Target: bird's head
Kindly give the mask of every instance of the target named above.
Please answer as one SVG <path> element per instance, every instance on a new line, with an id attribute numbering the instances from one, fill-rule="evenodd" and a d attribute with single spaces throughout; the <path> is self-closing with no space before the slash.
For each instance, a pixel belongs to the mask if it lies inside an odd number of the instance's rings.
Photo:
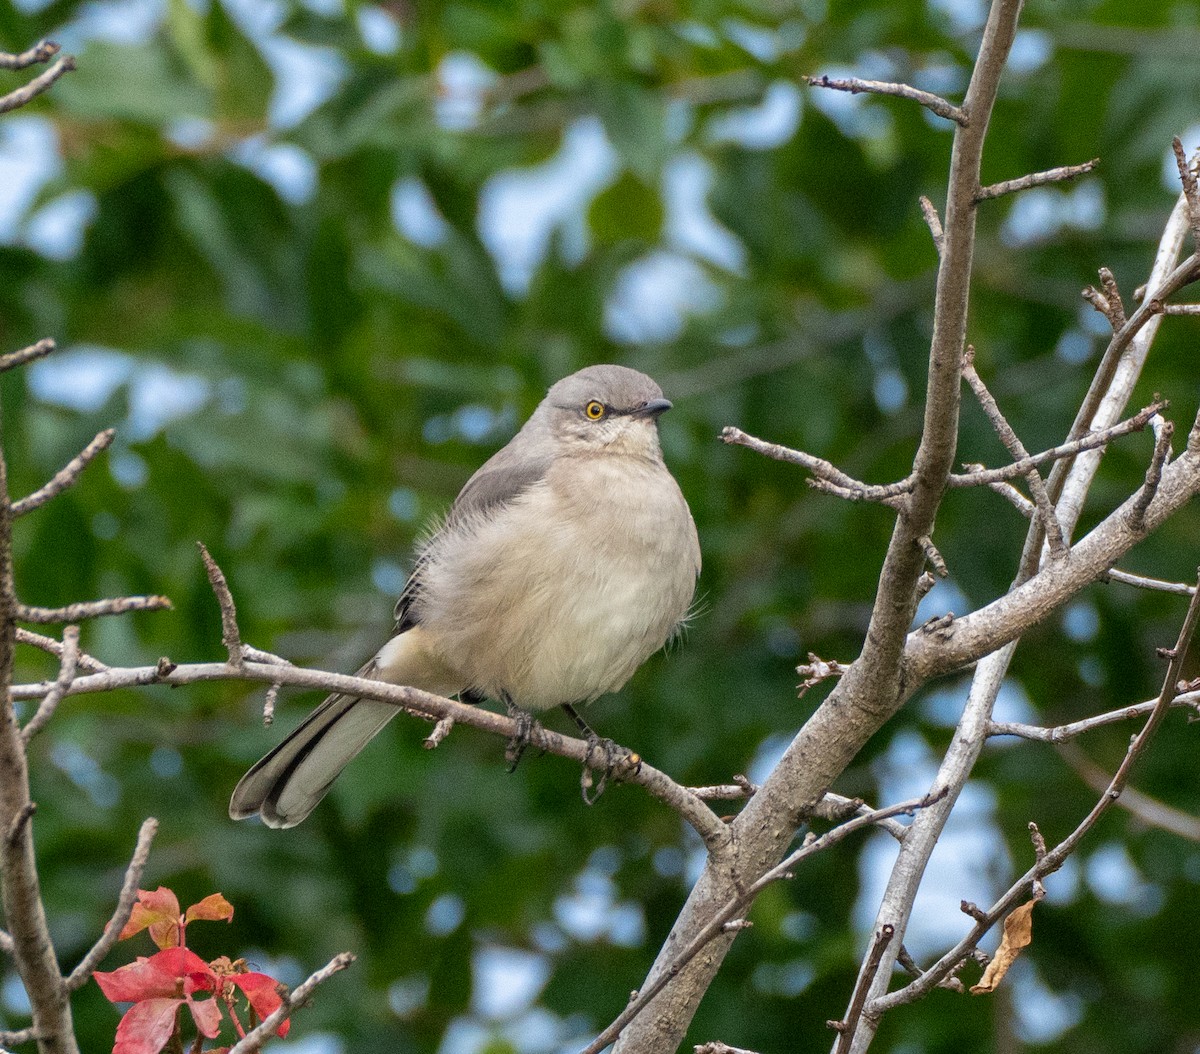
<path id="1" fill-rule="evenodd" d="M 661 458 L 656 424 L 658 417 L 672 406 L 657 383 L 644 374 L 626 367 L 606 364 L 587 367 L 561 380 L 551 387 L 539 410 L 546 426 L 567 451 L 576 450 Z"/>

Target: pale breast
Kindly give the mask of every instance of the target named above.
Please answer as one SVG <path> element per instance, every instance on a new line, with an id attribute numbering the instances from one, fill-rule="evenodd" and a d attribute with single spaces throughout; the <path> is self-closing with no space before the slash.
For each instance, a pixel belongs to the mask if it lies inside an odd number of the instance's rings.
<path id="1" fill-rule="evenodd" d="M 560 460 L 541 481 L 505 507 L 435 539 L 427 554 L 420 619 L 438 641 L 446 661 L 461 671 L 465 681 L 492 697 L 507 696 L 530 710 L 585 700 L 619 689 L 648 656 L 662 647 L 684 617 L 693 596 L 700 558 L 694 523 L 676 482 L 659 462 L 612 456 Z"/>

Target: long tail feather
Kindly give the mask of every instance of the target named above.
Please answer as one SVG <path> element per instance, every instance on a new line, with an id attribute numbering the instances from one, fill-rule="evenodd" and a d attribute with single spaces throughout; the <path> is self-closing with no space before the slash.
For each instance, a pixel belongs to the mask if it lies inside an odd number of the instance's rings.
<path id="1" fill-rule="evenodd" d="M 299 824 L 322 799 L 343 769 L 399 711 L 389 704 L 332 694 L 319 706 L 283 741 L 249 770 L 235 788 L 230 805 L 230 816 L 236 820 L 259 814 L 268 827 L 287 828 Z M 373 662 L 361 672 L 360 676 L 369 676 Z"/>

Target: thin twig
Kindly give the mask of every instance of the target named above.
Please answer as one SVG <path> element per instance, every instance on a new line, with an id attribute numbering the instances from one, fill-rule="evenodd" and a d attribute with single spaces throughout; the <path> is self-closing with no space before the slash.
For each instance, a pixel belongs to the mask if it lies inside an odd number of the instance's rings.
<path id="1" fill-rule="evenodd" d="M 1190 596 L 1194 594 L 1196 587 L 1187 583 L 1167 581 L 1150 577 L 1137 575 L 1114 568 L 1110 568 L 1101 578 L 1101 581 L 1111 581 L 1149 590 L 1185 596 Z"/>
<path id="2" fill-rule="evenodd" d="M 40 358 L 50 354 L 56 350 L 57 344 L 53 339 L 45 338 L 28 347 L 15 352 L 0 356 L 0 372 L 4 372 Z"/>
<path id="3" fill-rule="evenodd" d="M 1133 416 L 1111 427 L 1088 433 L 1075 440 L 1064 443 L 1002 468 L 981 470 L 960 475 L 952 473 L 946 484 L 954 488 L 987 485 L 993 482 L 1010 480 L 1024 475 L 1032 468 L 1050 461 L 1057 461 L 1071 458 L 1082 452 L 1097 449 L 1106 445 L 1115 439 L 1145 428 L 1153 416 L 1168 405 L 1165 401 L 1156 401 Z"/>
<path id="4" fill-rule="evenodd" d="M 805 844 L 728 901 L 710 917 L 695 935 L 637 995 L 615 1019 L 580 1054 L 598 1054 L 618 1037 L 624 1029 L 706 945 L 721 933 L 725 923 L 740 915 L 765 887 L 776 881 L 792 877 L 792 870 L 805 859 L 836 844 L 855 831 L 889 817 L 911 813 L 932 804 L 944 795 L 943 791 L 905 802 L 856 817 Z"/>
<path id="5" fill-rule="evenodd" d="M 761 440 L 731 426 L 726 426 L 719 436 L 726 443 L 743 446 L 769 458 L 801 466 L 818 477 L 809 483 L 815 487 L 852 500 L 889 503 L 910 493 L 915 485 L 915 477 L 911 476 L 893 483 L 880 485 L 866 484 L 851 477 L 827 461 L 811 454 Z M 1061 444 L 1002 467 L 991 469 L 976 467 L 962 474 L 951 474 L 947 480 L 947 487 L 958 488 L 985 486 L 1026 476 L 1030 470 L 1046 462 L 1075 457 L 1079 453 L 1105 446 L 1113 440 L 1143 429 L 1154 415 L 1169 405 L 1166 401 L 1155 401 L 1132 417 L 1108 428 L 1088 433 L 1075 440 Z"/>
<path id="6" fill-rule="evenodd" d="M 1036 822 L 1031 821 L 1027 824 L 1034 852 L 1036 865 L 1041 865 L 1047 854 L 1047 848 L 1044 836 L 1041 833 Z M 1039 877 L 1034 879 L 1031 892 L 1034 899 L 1040 900 L 1045 897 L 1046 891 L 1043 883 Z"/>
<path id="7" fill-rule="evenodd" d="M 1162 688 L 1142 729 L 1133 736 L 1120 765 L 1099 799 L 1086 816 L 1066 838 L 1060 842 L 1009 888 L 991 908 L 981 914 L 971 931 L 920 977 L 903 988 L 874 1000 L 867 1011 L 874 1018 L 897 1006 L 911 1003 L 924 996 L 966 958 L 989 929 L 1009 914 L 1035 882 L 1058 869 L 1105 812 L 1118 800 L 1125 788 L 1131 771 L 1177 698 L 1180 673 L 1200 615 L 1200 587 L 1191 600 L 1175 646 L 1166 652 L 1169 661 Z"/>
<path id="8" fill-rule="evenodd" d="M 0 113 L 9 112 L 21 107 L 46 90 L 65 73 L 75 69 L 75 59 L 69 55 L 62 55 L 46 70 L 28 83 L 0 98 Z"/>
<path id="9" fill-rule="evenodd" d="M 987 736 L 1009 735 L 1035 741 L 1056 744 L 1064 743 L 1095 729 L 1147 715 L 1152 711 L 1158 702 L 1154 699 L 1099 714 L 1073 722 L 1055 726 L 1038 726 L 1020 722 L 989 722 Z M 1200 716 L 1200 692 L 1188 692 L 1177 695 L 1172 702 L 1172 708 L 1189 709 Z"/>
<path id="10" fill-rule="evenodd" d="M 696 1045 L 693 1049 L 695 1054 L 756 1054 L 756 1052 L 743 1048 L 731 1046 L 723 1042 L 717 1041 L 710 1042 Z"/>
<path id="11" fill-rule="evenodd" d="M 1189 163 L 1180 138 L 1177 136 L 1171 141 L 1186 200 L 1189 224 L 1195 246 L 1200 251 L 1200 185 L 1195 172 Z"/>
<path id="12" fill-rule="evenodd" d="M 71 625 L 64 628 L 63 645 L 58 678 L 43 698 L 34 714 L 20 731 L 22 741 L 26 744 L 48 723 L 76 676 L 79 654 L 79 626 Z"/>
<path id="13" fill-rule="evenodd" d="M 273 1036 L 280 1025 L 289 1018 L 296 1008 L 305 1003 L 316 988 L 335 974 L 348 967 L 357 957 L 351 953 L 343 952 L 333 958 L 326 966 L 315 972 L 295 989 L 282 995 L 282 1003 L 278 1008 L 228 1050 L 228 1054 L 250 1054 L 259 1050 Z"/>
<path id="14" fill-rule="evenodd" d="M 39 624 L 72 623 L 98 617 L 123 614 L 133 611 L 145 611 L 168 610 L 172 608 L 171 602 L 166 596 L 153 595 L 116 598 L 71 604 L 60 608 L 50 608 L 16 604 L 15 617 L 18 621 Z"/>
<path id="15" fill-rule="evenodd" d="M 58 44 L 47 40 L 43 40 L 24 52 L 15 54 L 0 52 L 0 70 L 21 70 L 33 65 L 47 62 L 62 50 Z"/>
<path id="16" fill-rule="evenodd" d="M 196 541 L 210 583 L 219 605 L 222 625 L 222 641 L 227 650 L 231 665 L 239 667 L 246 657 L 237 622 L 236 606 L 224 574 L 202 541 Z"/>
<path id="17" fill-rule="evenodd" d="M 19 645 L 29 645 L 41 651 L 50 653 L 57 659 L 62 660 L 62 641 L 56 640 L 51 636 L 45 636 L 30 629 L 25 629 L 22 625 L 18 625 L 17 630 L 16 640 Z M 103 673 L 108 671 L 111 667 L 104 665 L 101 661 L 84 652 L 79 652 L 76 658 L 76 666 L 88 673 Z"/>
<path id="18" fill-rule="evenodd" d="M 158 827 L 158 821 L 154 818 L 147 818 L 140 828 L 134 852 L 126 871 L 116 907 L 103 933 L 79 963 L 65 979 L 67 990 L 74 991 L 84 985 L 118 940 L 132 913 L 152 843 Z"/>
<path id="19" fill-rule="evenodd" d="M 918 89 L 906 84 L 853 78 L 832 78 L 823 75 L 804 77 L 811 86 L 848 92 L 853 94 L 864 93 L 880 94 L 903 98 L 920 104 L 939 116 L 965 127 L 968 122 L 967 115 L 962 108 L 933 93 Z"/>
<path id="20" fill-rule="evenodd" d="M 917 538 L 917 543 L 922 549 L 929 564 L 938 578 L 948 578 L 949 572 L 946 563 L 930 537 L 925 535 Z"/>
<path id="21" fill-rule="evenodd" d="M 1163 469 L 1169 461 L 1174 427 L 1173 423 L 1156 414 L 1151 420 L 1156 440 L 1152 457 L 1146 471 L 1144 483 L 1129 511 L 1130 522 L 1135 529 L 1140 529 L 1147 509 L 1157 493 L 1162 476 Z"/>
<path id="22" fill-rule="evenodd" d="M 86 447 L 51 479 L 37 491 L 12 503 L 12 515 L 17 518 L 43 505 L 74 484 L 87 466 L 97 455 L 111 444 L 115 436 L 115 429 L 105 429 L 98 434 Z"/>
<path id="23" fill-rule="evenodd" d="M 61 660 L 64 649 L 62 641 L 36 633 L 23 627 L 15 627 L 15 642 L 30 645 L 50 654 Z M 107 671 L 110 667 L 84 652 L 78 652 L 76 662 L 77 668 L 89 673 L 101 673 Z"/>
<path id="24" fill-rule="evenodd" d="M 835 1050 L 837 1054 L 849 1054 L 855 1033 L 866 1001 L 869 988 L 879 968 L 884 952 L 895 935 L 894 925 L 885 924 L 876 931 L 871 949 L 864 968 L 859 974 L 846 1017 L 838 1022 L 831 1021 L 827 1024 L 838 1031 L 839 1035 Z"/>
<path id="25" fill-rule="evenodd" d="M 1105 295 L 1089 284 L 1081 292 L 1082 298 L 1092 305 L 1095 310 L 1108 318 L 1111 325 L 1113 318 L 1112 309 Z M 1114 326 L 1114 331 L 1119 327 Z"/>
<path id="26" fill-rule="evenodd" d="M 1089 161 L 1078 165 L 1064 166 L 1030 174 L 1018 178 L 997 183 L 981 188 L 974 197 L 975 204 L 1011 193 L 1062 181 L 1070 180 L 1094 170 L 1100 162 L 1100 158 L 1094 158 Z"/>
<path id="27" fill-rule="evenodd" d="M 1000 440 L 1016 462 L 1029 458 L 1028 452 L 1005 417 L 974 366 L 974 349 L 968 345 L 963 364 L 963 375 Z M 1036 468 L 1032 468 L 1025 477 L 1046 536 L 1051 555 L 1058 559 L 1066 555 L 1067 549 L 1062 530 L 1040 474 Z"/>
<path id="28" fill-rule="evenodd" d="M 19 1046 L 37 1039 L 37 1033 L 33 1027 L 28 1027 L 24 1029 L 13 1031 L 0 1031 L 0 1047 L 7 1048 Z"/>
<path id="29" fill-rule="evenodd" d="M 912 489 L 912 478 L 886 485 L 867 487 L 826 460 L 807 453 L 764 441 L 748 434 L 735 427 L 726 426 L 720 434 L 721 440 L 727 444 L 740 445 L 773 459 L 799 465 L 820 479 L 836 485 L 852 489 L 864 488 L 870 491 L 870 497 L 866 500 L 879 501 L 891 497 L 900 497 Z"/>
<path id="30" fill-rule="evenodd" d="M 262 719 L 264 727 L 268 727 L 273 723 L 277 699 L 279 692 L 282 686 L 277 682 L 270 685 L 265 693 L 262 714 Z"/>

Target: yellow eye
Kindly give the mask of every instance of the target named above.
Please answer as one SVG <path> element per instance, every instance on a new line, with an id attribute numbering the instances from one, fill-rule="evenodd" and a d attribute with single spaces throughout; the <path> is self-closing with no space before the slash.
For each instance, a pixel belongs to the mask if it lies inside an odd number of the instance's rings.
<path id="1" fill-rule="evenodd" d="M 597 421 L 604 417 L 606 410 L 605 406 L 601 403 L 597 401 L 590 401 L 585 408 L 585 414 L 590 420 Z"/>

